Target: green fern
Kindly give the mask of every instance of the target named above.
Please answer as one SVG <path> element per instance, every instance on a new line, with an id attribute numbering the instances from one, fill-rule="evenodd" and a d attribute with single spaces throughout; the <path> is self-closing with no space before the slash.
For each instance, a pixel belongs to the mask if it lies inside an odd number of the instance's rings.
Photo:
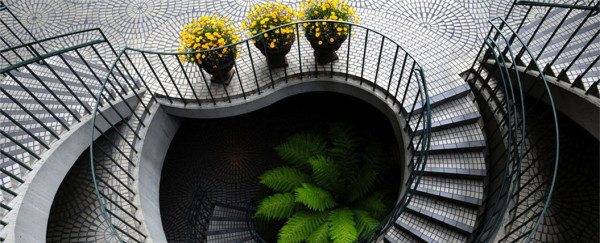
<path id="1" fill-rule="evenodd" d="M 380 223 L 377 219 L 373 218 L 368 212 L 361 210 L 355 210 L 354 212 L 355 220 L 357 225 L 357 229 L 359 233 L 359 238 L 364 239 L 368 238 L 372 233 L 376 230 Z"/>
<path id="2" fill-rule="evenodd" d="M 339 166 L 329 158 L 324 156 L 317 155 L 308 160 L 309 164 L 311 165 L 312 171 L 312 176 L 315 181 L 317 185 L 329 190 L 335 191 L 335 189 L 339 187 L 341 183 L 339 181 L 340 173 Z"/>
<path id="3" fill-rule="evenodd" d="M 384 199 L 382 194 L 378 192 L 371 194 L 367 197 L 359 202 L 357 206 L 360 209 L 368 212 L 372 215 L 377 218 L 382 218 L 385 214 L 388 209 L 388 206 L 384 203 Z"/>
<path id="4" fill-rule="evenodd" d="M 301 134 L 294 135 L 287 139 L 285 143 L 281 145 L 276 147 L 276 151 L 278 152 L 279 156 L 291 165 L 300 167 L 308 165 L 307 163 L 310 158 L 316 155 L 323 154 L 326 148 L 326 143 L 325 139 L 321 136 L 317 134 L 309 133 L 299 133 Z"/>
<path id="5" fill-rule="evenodd" d="M 326 219 L 325 215 L 321 214 L 308 214 L 304 212 L 297 212 L 289 219 L 281 229 L 278 236 L 279 236 L 278 242 L 301 242 L 307 239 L 318 227 L 324 223 Z"/>
<path id="6" fill-rule="evenodd" d="M 386 154 L 379 144 L 363 143 L 366 141 L 359 138 L 351 127 L 337 124 L 331 127 L 328 138 L 312 133 L 303 133 L 292 136 L 284 143 L 276 148 L 277 153 L 288 165 L 269 170 L 260 177 L 261 183 L 279 194 L 263 199 L 258 208 L 255 217 L 272 221 L 288 219 L 279 231 L 278 242 L 353 242 L 368 239 L 378 226 L 379 221 L 386 213 L 388 209 L 382 193 L 373 193 L 387 165 Z"/>
<path id="7" fill-rule="evenodd" d="M 312 233 L 307 239 L 307 243 L 318 243 L 329 242 L 329 232 L 328 234 L 329 228 L 329 223 L 325 222 L 315 230 Z"/>
<path id="8" fill-rule="evenodd" d="M 255 214 L 255 217 L 268 220 L 278 220 L 285 219 L 289 217 L 294 213 L 295 203 L 295 196 L 290 193 L 286 193 L 282 194 L 275 194 L 264 199 L 262 201 L 259 205 Z"/>
<path id="9" fill-rule="evenodd" d="M 275 191 L 282 192 L 293 192 L 295 188 L 301 187 L 302 183 L 309 182 L 310 179 L 308 175 L 297 169 L 284 166 L 272 169 L 264 173 L 260 178 L 260 183 Z"/>
<path id="10" fill-rule="evenodd" d="M 365 168 L 362 168 L 360 174 L 350 187 L 350 191 L 348 201 L 353 202 L 358 199 L 362 197 L 371 191 L 374 186 L 376 181 L 377 181 L 378 175 L 377 171 L 373 170 L 370 166 L 365 166 Z"/>
<path id="11" fill-rule="evenodd" d="M 358 232 L 352 211 L 348 209 L 339 209 L 332 211 L 328 218 L 328 222 L 330 225 L 329 230 L 329 234 L 334 243 L 339 243 L 354 242 L 358 240 Z"/>
<path id="12" fill-rule="evenodd" d="M 297 188 L 295 191 L 296 201 L 304 205 L 312 210 L 319 211 L 323 211 L 331 208 L 335 206 L 336 204 L 335 200 L 329 192 L 321 188 L 303 182 L 302 187 Z"/>

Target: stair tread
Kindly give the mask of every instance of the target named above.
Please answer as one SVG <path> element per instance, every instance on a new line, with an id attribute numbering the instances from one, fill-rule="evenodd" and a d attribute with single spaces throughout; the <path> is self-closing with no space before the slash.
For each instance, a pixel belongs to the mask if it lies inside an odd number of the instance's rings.
<path id="1" fill-rule="evenodd" d="M 437 177 L 426 175 L 421 177 L 420 183 L 416 189 L 417 192 L 427 194 L 441 198 L 443 198 L 473 206 L 481 205 L 483 197 L 483 180 L 469 179 L 460 178 L 462 179 L 443 177 Z"/>
<path id="2" fill-rule="evenodd" d="M 479 112 L 470 97 L 464 96 L 432 108 L 431 113 L 431 126 L 434 128 L 440 128 L 444 127 L 461 125 L 465 123 L 472 123 L 476 121 L 480 118 Z M 420 132 L 422 130 L 423 120 L 419 121 L 419 117 L 415 115 L 412 116 L 410 123 L 413 128 L 418 121 L 420 126 L 416 130 Z"/>
<path id="3" fill-rule="evenodd" d="M 463 231 L 465 233 L 471 233 L 474 229 L 477 216 L 477 210 L 472 208 L 461 205 L 456 203 L 440 200 L 436 198 L 419 195 L 414 195 L 411 200 L 407 208 L 413 211 L 431 218 L 447 225 Z"/>
<path id="4" fill-rule="evenodd" d="M 460 126 L 439 130 L 440 131 L 431 132 L 430 145 L 430 151 L 444 150 L 461 149 L 479 149 L 485 146 L 485 139 L 482 131 L 478 124 L 465 124 Z M 419 141 L 419 137 L 415 137 L 415 141 Z M 420 147 L 416 149 L 420 151 Z"/>
<path id="5" fill-rule="evenodd" d="M 417 237 L 427 242 L 463 242 L 467 241 L 467 236 L 463 234 L 446 227 L 445 227 L 419 215 L 406 211 L 395 221 L 397 225 Z"/>
<path id="6" fill-rule="evenodd" d="M 396 225 L 392 225 L 386 233 L 384 237 L 388 241 L 392 243 L 409 242 L 419 242 L 423 240 L 421 240 L 407 233 L 402 230 L 398 229 Z"/>

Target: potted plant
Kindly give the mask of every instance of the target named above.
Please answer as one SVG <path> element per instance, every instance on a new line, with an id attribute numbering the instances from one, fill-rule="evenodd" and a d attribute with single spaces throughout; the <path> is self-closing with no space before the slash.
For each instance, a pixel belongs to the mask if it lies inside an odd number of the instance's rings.
<path id="1" fill-rule="evenodd" d="M 347 39 L 350 27 L 349 24 L 328 22 L 323 22 L 317 21 L 303 24 L 305 35 L 314 50 L 314 55 L 318 64 L 325 64 L 334 61 L 338 59 L 336 52 L 341 46 L 343 42 Z M 304 20 L 330 20 L 357 23 L 358 19 L 355 9 L 349 5 L 347 1 L 343 0 L 306 0 L 301 3 L 299 15 Z"/>
<path id="2" fill-rule="evenodd" d="M 184 25 L 180 33 L 180 45 L 178 51 L 180 52 L 179 59 L 185 62 L 197 62 L 205 71 L 211 75 L 211 82 L 216 83 L 228 84 L 233 76 L 233 68 L 235 64 L 235 59 L 237 55 L 237 47 L 229 45 L 239 42 L 240 38 L 233 25 L 227 18 L 216 16 L 201 16 Z"/>
<path id="3" fill-rule="evenodd" d="M 358 136 L 351 127 L 337 124 L 332 126 L 327 136 L 317 133 L 301 133 L 289 137 L 286 142 L 275 149 L 286 164 L 267 171 L 261 175 L 260 182 L 273 192 L 259 202 L 255 216 L 260 225 L 270 224 L 269 229 L 280 226 L 277 236 L 279 242 L 354 242 L 368 239 L 375 231 L 391 205 L 391 200 L 385 200 L 386 193 L 382 192 L 384 174 L 388 173 L 392 167 L 383 149 L 378 144 Z"/>
<path id="4" fill-rule="evenodd" d="M 295 36 L 295 26 L 291 25 L 287 26 L 283 26 L 270 31 L 269 30 L 279 26 L 294 22 L 296 18 L 296 13 L 294 9 L 278 1 L 267 2 L 255 4 L 248 13 L 246 19 L 242 22 L 242 26 L 250 35 L 254 36 L 254 44 L 267 59 L 269 66 L 273 68 L 287 67 L 287 62 L 285 57 L 289 52 L 294 42 Z"/>

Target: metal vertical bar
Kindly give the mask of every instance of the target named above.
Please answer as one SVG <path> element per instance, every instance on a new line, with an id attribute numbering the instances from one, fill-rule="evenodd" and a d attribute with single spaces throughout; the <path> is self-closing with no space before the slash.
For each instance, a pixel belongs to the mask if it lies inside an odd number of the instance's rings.
<path id="1" fill-rule="evenodd" d="M 177 55 L 173 56 L 177 61 L 188 84 L 189 85 L 192 92 L 199 106 L 201 106 L 201 104 L 200 100 L 197 95 L 190 80 L 184 67 L 182 63 L 179 59 Z"/>
<path id="2" fill-rule="evenodd" d="M 572 33 L 558 52 L 550 63 L 548 63 L 546 67 L 551 67 L 555 63 L 558 58 L 563 52 L 566 48 L 571 42 L 571 41 L 576 35 L 579 31 L 585 24 L 589 18 L 593 15 L 594 11 L 590 11 L 585 17 L 582 21 Z M 596 5 L 600 4 L 600 2 L 596 4 Z"/>
<path id="3" fill-rule="evenodd" d="M 126 50 L 124 50 L 123 53 L 134 70 L 134 71 L 136 74 L 140 79 L 142 83 L 151 95 L 155 102 L 159 102 L 158 101 L 154 94 L 151 90 L 147 83 L 134 64 L 128 54 Z"/>
<path id="4" fill-rule="evenodd" d="M 414 71 L 414 68 L 416 63 L 413 59 L 413 61 L 412 65 L 407 82 L 406 90 L 404 92 L 403 97 L 401 103 L 403 104 L 405 99 L 408 92 L 408 85 L 411 81 Z"/>
<path id="5" fill-rule="evenodd" d="M 104 85 L 102 82 L 102 80 L 96 73 L 89 63 L 88 63 L 80 52 L 77 49 L 75 50 L 76 54 L 90 72 L 95 78 L 98 82 L 100 87 L 103 87 Z M 107 88 L 107 92 L 109 96 L 110 96 L 112 100 L 116 100 L 116 98 Z M 113 89 L 116 90 L 116 87 L 107 79 L 108 84 L 110 84 Z"/>
<path id="6" fill-rule="evenodd" d="M 548 38 L 543 46 L 538 53 L 538 54 L 535 58 L 535 60 L 538 60 L 539 58 L 553 39 L 558 32 L 558 31 L 562 26 L 572 11 L 572 9 L 569 9 L 565 15 L 558 24 L 554 30 Z M 519 57 L 525 53 L 525 48 L 522 48 L 517 56 Z M 533 36 L 531 36 L 527 43 L 527 46 L 529 46 L 533 39 Z"/>
<path id="7" fill-rule="evenodd" d="M 303 75 L 302 60 L 301 49 L 300 40 L 300 36 L 299 31 L 300 33 L 299 23 L 296 23 L 296 39 L 298 51 L 299 69 L 300 79 L 303 79 Z"/>
<path id="8" fill-rule="evenodd" d="M 42 158 L 33 151 L 24 145 L 8 134 L 2 130 L 0 130 L 0 134 L 2 135 L 11 141 L 19 147 L 25 151 L 32 156 L 39 160 Z"/>
<path id="9" fill-rule="evenodd" d="M 234 66 L 236 74 L 237 77 L 239 82 L 240 86 L 244 99 L 246 99 L 246 93 L 245 93 L 243 85 L 240 77 L 238 68 L 237 63 L 234 62 Z"/>
<path id="10" fill-rule="evenodd" d="M 50 148 L 47 143 L 37 136 L 32 133 L 29 128 L 24 127 L 21 123 L 16 120 L 2 109 L 0 107 L 0 114 L 4 115 L 6 118 L 22 130 L 39 143 L 44 147 L 47 149 L 49 149 Z"/>
<path id="11" fill-rule="evenodd" d="M 141 52 L 143 58 L 147 64 L 148 64 L 149 68 L 154 76 L 156 78 L 157 82 L 162 89 L 170 103 L 172 104 L 173 102 L 171 98 L 163 85 L 161 81 L 147 57 L 144 52 Z"/>
<path id="12" fill-rule="evenodd" d="M 382 34 L 382 39 L 379 51 L 378 59 L 376 67 L 375 77 L 374 80 L 373 91 L 375 91 L 375 87 L 377 83 L 377 80 L 379 72 L 381 60 L 383 47 L 384 47 L 385 39 L 385 38 Z"/>
<path id="13" fill-rule="evenodd" d="M 199 68 L 199 72 L 201 73 L 201 76 L 207 88 L 207 90 L 213 103 L 213 105 L 216 105 L 216 102 L 211 90 L 210 85 L 209 85 L 204 73 L 200 64 L 201 63 L 195 62 L 198 68 Z"/>
<path id="14" fill-rule="evenodd" d="M 405 52 L 404 58 L 402 63 L 401 72 L 399 77 L 397 86 L 395 91 L 394 98 L 394 103 L 398 102 L 397 101 L 397 97 L 398 93 L 401 83 L 403 75 L 405 69 L 406 61 L 407 63 L 408 54 L 409 53 Z M 407 86 L 409 82 L 410 81 L 407 81 Z"/>
<path id="15" fill-rule="evenodd" d="M 347 49 L 347 53 L 346 67 L 345 80 L 347 81 L 349 77 L 349 70 L 350 52 L 351 43 L 352 29 L 352 25 L 350 24 L 348 24 L 348 39 L 347 44 L 348 42 Z"/>
<path id="16" fill-rule="evenodd" d="M 366 54 L 367 48 L 368 39 L 369 33 L 369 29 L 366 29 L 366 33 L 364 42 L 363 51 L 362 62 L 360 78 L 360 85 L 362 85 L 363 81 L 363 77 L 365 65 Z"/>
<path id="17" fill-rule="evenodd" d="M 168 68 L 160 54 L 157 54 L 157 56 L 163 67 L 164 67 L 167 74 L 177 92 L 185 107 L 186 103 L 185 100 L 182 94 L 177 86 L 173 77 L 168 69 Z"/>
<path id="18" fill-rule="evenodd" d="M 61 106 L 78 122 L 80 122 L 80 120 L 79 116 L 74 113 L 63 101 L 60 97 L 58 97 L 54 91 L 48 87 L 44 81 L 30 68 L 26 65 L 23 67 L 43 86 L 56 101 L 58 101 Z"/>
<path id="19" fill-rule="evenodd" d="M 45 124 L 27 108 L 20 102 L 16 99 L 2 87 L 0 87 L 0 91 L 5 95 L 15 104 L 22 110 L 26 112 L 30 117 L 38 123 L 55 138 L 59 140 L 59 137 L 57 133 Z"/>
<path id="20" fill-rule="evenodd" d="M 578 53 L 569 64 L 568 66 L 561 71 L 562 74 L 563 72 L 566 76 L 566 73 L 573 65 L 579 58 L 587 49 L 592 43 L 598 35 L 600 32 L 600 30 L 597 30 L 593 37 L 587 42 L 585 46 L 581 48 L 581 49 Z M 561 76 L 560 74 L 559 76 Z"/>
<path id="21" fill-rule="evenodd" d="M 256 73 L 254 61 L 252 56 L 251 49 L 249 45 L 249 41 L 247 39 L 246 41 L 246 45 L 249 56 L 251 63 L 251 65 L 255 81 L 258 92 L 258 94 L 261 94 L 260 86 L 258 82 L 257 74 Z"/>
<path id="22" fill-rule="evenodd" d="M 400 46 L 398 45 L 396 45 L 396 48 L 393 60 L 392 67 L 390 74 L 390 78 L 389 78 L 387 87 L 385 97 L 386 101 L 387 99 L 389 94 L 392 81 L 395 69 L 397 58 Z"/>
<path id="23" fill-rule="evenodd" d="M 66 83 L 58 73 L 56 73 L 54 69 L 46 62 L 43 62 L 43 63 L 57 79 L 67 90 L 76 100 L 84 109 L 88 114 L 91 114 L 91 108 L 88 108 L 86 103 L 83 102 Z"/>

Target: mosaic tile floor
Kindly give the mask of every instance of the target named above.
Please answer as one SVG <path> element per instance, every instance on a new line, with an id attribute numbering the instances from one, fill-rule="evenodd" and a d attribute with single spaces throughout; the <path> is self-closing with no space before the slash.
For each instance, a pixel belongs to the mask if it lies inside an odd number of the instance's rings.
<path id="1" fill-rule="evenodd" d="M 181 1 L 119 0 L 10 0 L 5 3 L 31 30 L 35 36 L 45 37 L 86 28 L 98 27 L 102 29 L 117 49 L 127 46 L 152 50 L 173 51 L 176 44 L 176 32 L 163 30 L 162 26 L 180 26 L 191 18 L 204 14 L 219 14 L 228 16 L 237 23 L 244 18 L 246 11 L 258 0 L 195 1 L 185 0 Z M 436 80 L 447 80 L 447 82 L 456 82 L 456 75 L 464 70 L 473 58 L 480 42 L 480 38 L 487 30 L 487 19 L 497 16 L 504 16 L 508 10 L 511 1 L 501 0 L 486 1 L 480 0 L 397 0 L 393 1 L 371 0 L 350 1 L 357 9 L 364 25 L 379 31 L 395 40 L 427 68 L 429 75 L 435 76 Z M 287 0 L 285 2 L 297 6 L 299 1 Z"/>

